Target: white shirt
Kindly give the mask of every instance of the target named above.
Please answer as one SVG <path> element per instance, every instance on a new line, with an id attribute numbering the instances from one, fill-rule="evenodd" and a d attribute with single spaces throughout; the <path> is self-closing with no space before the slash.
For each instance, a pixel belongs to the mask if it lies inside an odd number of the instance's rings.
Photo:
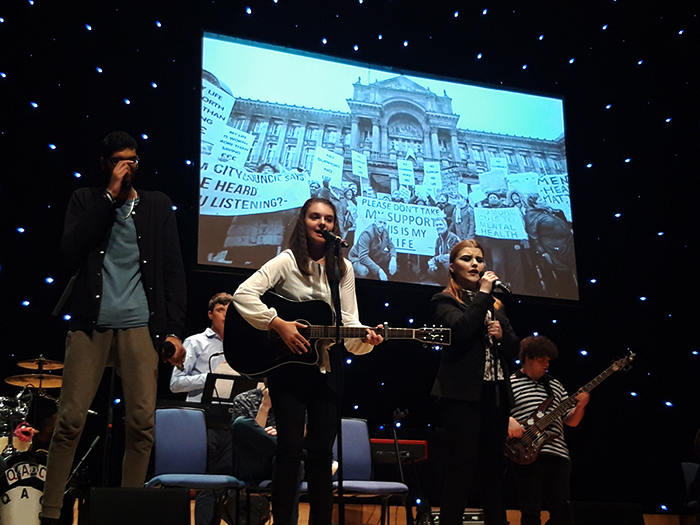
<path id="1" fill-rule="evenodd" d="M 330 288 L 325 272 L 325 266 L 314 261 L 310 262 L 311 276 L 306 276 L 301 273 L 291 250 L 287 249 L 268 262 L 239 286 L 233 296 L 233 303 L 237 310 L 251 325 L 260 330 L 268 330 L 270 322 L 277 316 L 276 310 L 265 305 L 260 299 L 261 295 L 273 288 L 276 293 L 288 299 L 296 301 L 323 300 L 333 308 Z M 344 258 L 346 270 L 340 282 L 340 297 L 343 325 L 360 327 L 364 325 L 359 321 L 356 297 L 353 266 Z M 363 342 L 359 339 L 347 339 L 344 344 L 351 353 L 358 355 L 368 353 L 373 349 L 373 345 Z"/>
<path id="2" fill-rule="evenodd" d="M 182 371 L 174 366 L 169 388 L 175 393 L 188 392 L 187 401 L 194 402 L 200 402 L 208 373 L 215 370 L 225 359 L 223 354 L 212 357 L 212 355 L 223 351 L 223 342 L 211 328 L 207 328 L 204 332 L 188 337 L 183 344 L 186 351 L 186 355 Z"/>

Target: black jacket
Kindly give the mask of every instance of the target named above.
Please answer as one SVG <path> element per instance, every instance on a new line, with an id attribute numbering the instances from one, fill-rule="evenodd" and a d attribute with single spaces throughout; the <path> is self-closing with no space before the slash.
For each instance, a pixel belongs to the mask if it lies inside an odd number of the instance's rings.
<path id="1" fill-rule="evenodd" d="M 132 214 L 137 234 L 141 274 L 150 311 L 149 328 L 155 345 L 159 346 L 170 333 L 183 338 L 186 304 L 186 284 L 175 215 L 170 200 L 164 193 L 138 190 L 139 202 Z M 71 315 L 70 330 L 91 331 L 96 326 L 102 295 L 102 266 L 115 218 L 115 206 L 105 195 L 105 188 L 80 188 L 73 193 L 67 209 L 61 245 L 61 251 L 70 269 L 78 272 L 71 298 Z"/>
<path id="2" fill-rule="evenodd" d="M 472 299 L 465 297 L 466 304 L 462 304 L 451 294 L 443 292 L 434 295 L 430 303 L 435 325 L 451 328 L 451 345 L 443 347 L 441 351 L 441 361 L 431 394 L 435 396 L 471 402 L 478 401 L 481 396 L 486 358 L 485 341 L 487 335 L 485 320 L 487 311 L 493 308 L 495 301 L 491 295 L 479 292 L 474 295 Z M 517 355 L 519 348 L 519 339 L 514 333 L 502 308 L 495 311 L 495 319 L 500 322 L 503 333 L 502 341 L 496 343 L 492 351 L 498 355 L 505 375 L 509 398 L 512 405 L 512 392 L 509 379 L 509 362 Z"/>

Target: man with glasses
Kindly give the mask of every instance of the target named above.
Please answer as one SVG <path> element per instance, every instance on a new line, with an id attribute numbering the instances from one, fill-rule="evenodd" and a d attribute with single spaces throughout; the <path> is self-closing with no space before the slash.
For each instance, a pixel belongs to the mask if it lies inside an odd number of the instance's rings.
<path id="1" fill-rule="evenodd" d="M 174 349 L 167 358 L 173 364 L 180 367 L 186 353 L 180 340 L 184 329 L 186 301 L 186 283 L 172 201 L 161 192 L 135 190 L 133 183 L 139 164 L 136 141 L 126 133 L 117 131 L 109 134 L 102 142 L 100 165 L 109 178 L 106 188 L 81 188 L 74 192 L 67 209 L 61 246 L 62 255 L 70 267 L 77 272 L 72 280 L 70 324 L 67 340 L 60 405 L 55 429 L 49 452 L 43 503 L 42 524 L 56 523 L 60 516 L 64 490 L 89 407 L 93 400 L 106 366 L 113 366 L 121 378 L 125 403 L 125 427 L 126 443 L 122 472 L 122 487 L 141 487 L 144 483 L 154 436 L 154 412 L 157 386 L 158 350 L 168 341 Z"/>

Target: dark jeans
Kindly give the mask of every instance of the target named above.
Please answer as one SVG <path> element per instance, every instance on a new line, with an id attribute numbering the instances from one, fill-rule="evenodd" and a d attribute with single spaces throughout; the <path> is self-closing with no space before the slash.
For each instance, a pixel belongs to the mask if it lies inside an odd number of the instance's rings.
<path id="1" fill-rule="evenodd" d="M 277 437 L 269 434 L 250 417 L 240 416 L 232 424 L 232 431 L 235 454 L 235 476 L 240 480 L 257 484 L 272 478 L 274 464 L 277 451 Z M 303 464 L 298 473 L 293 511 L 291 520 L 293 525 L 298 522 L 299 487 L 303 477 Z"/>
<path id="2" fill-rule="evenodd" d="M 481 400 L 473 403 L 451 399 L 440 399 L 440 407 L 443 427 L 446 431 L 448 449 L 450 453 L 449 460 L 446 464 L 446 475 L 441 498 L 440 525 L 462 525 L 464 511 L 468 504 L 469 497 L 479 485 L 482 506 L 486 525 L 501 525 L 506 523 L 506 513 L 502 495 L 502 483 L 505 467 L 504 447 L 507 430 L 509 408 L 504 383 L 484 382 Z M 500 388 L 500 406 L 496 402 L 496 388 Z"/>
<path id="3" fill-rule="evenodd" d="M 571 464 L 569 460 L 560 456 L 542 453 L 534 463 L 527 465 L 513 464 L 516 475 L 519 505 L 521 512 L 521 525 L 541 525 L 540 514 L 544 502 L 551 516 L 546 525 L 571 525 L 571 520 L 569 508 L 567 503 L 570 498 L 570 482 Z"/>
<path id="4" fill-rule="evenodd" d="M 211 428 L 207 428 L 207 473 L 214 474 L 232 475 L 234 467 L 233 464 L 233 453 L 231 432 L 229 429 Z M 195 503 L 195 525 L 213 525 L 215 522 L 214 517 L 215 497 L 212 491 L 205 490 L 197 492 Z"/>
<path id="5" fill-rule="evenodd" d="M 277 453 L 273 475 L 273 492 L 272 503 L 273 517 L 276 525 L 292 525 L 295 514 L 296 496 L 298 489 L 298 479 L 304 447 L 307 452 L 305 466 L 310 508 L 310 518 L 314 525 L 331 525 L 333 500 L 332 487 L 332 449 L 337 429 L 337 397 L 335 391 L 327 385 L 328 379 L 315 368 L 290 365 L 283 372 L 290 375 L 278 381 L 274 376 L 267 377 L 277 425 Z M 305 421 L 307 433 L 304 438 Z"/>
<path id="6" fill-rule="evenodd" d="M 232 430 L 236 461 L 235 462 L 235 476 L 242 481 L 251 481 L 258 484 L 265 480 L 271 479 L 273 470 L 274 460 L 277 453 L 277 437 L 269 434 L 250 417 L 240 416 L 232 424 Z"/>

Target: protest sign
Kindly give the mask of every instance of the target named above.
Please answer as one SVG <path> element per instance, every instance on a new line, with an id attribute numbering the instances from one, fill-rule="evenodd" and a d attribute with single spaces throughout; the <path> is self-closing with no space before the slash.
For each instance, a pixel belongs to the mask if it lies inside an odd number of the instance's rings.
<path id="1" fill-rule="evenodd" d="M 500 168 L 506 170 L 507 170 L 508 166 L 507 165 L 506 159 L 498 157 L 491 157 L 489 164 L 491 169 Z"/>
<path id="2" fill-rule="evenodd" d="M 474 206 L 478 203 L 486 199 L 486 196 L 481 189 L 480 185 L 471 185 L 471 192 L 469 195 L 469 199 L 470 203 Z"/>
<path id="3" fill-rule="evenodd" d="M 437 190 L 442 188 L 442 182 L 441 171 L 439 162 L 431 161 L 425 161 L 424 164 L 424 178 L 423 185 L 427 187 L 432 189 Z"/>
<path id="4" fill-rule="evenodd" d="M 227 124 L 232 109 L 236 99 L 230 94 L 203 78 L 202 83 L 201 116 L 201 126 L 202 156 L 211 156 L 215 145 L 219 140 Z"/>
<path id="5" fill-rule="evenodd" d="M 200 215 L 228 216 L 249 215 L 279 211 L 301 207 L 309 197 L 309 177 L 307 172 L 300 172 L 295 169 L 280 173 L 257 173 L 223 163 L 210 164 L 206 162 L 202 165 L 200 187 Z"/>
<path id="6" fill-rule="evenodd" d="M 402 186 L 414 186 L 415 184 L 414 169 L 413 162 L 406 160 L 398 159 L 397 162 L 398 173 L 399 183 Z"/>
<path id="7" fill-rule="evenodd" d="M 505 208 L 486 208 L 478 207 L 474 209 L 476 226 L 476 235 L 498 239 L 527 240 L 527 235 L 525 231 L 522 215 L 519 210 L 513 207 Z"/>
<path id="8" fill-rule="evenodd" d="M 356 175 L 361 178 L 367 179 L 369 177 L 368 173 L 367 162 L 367 157 L 363 154 L 356 151 L 352 151 L 352 172 Z"/>
<path id="9" fill-rule="evenodd" d="M 255 139 L 254 135 L 229 127 L 227 127 L 214 147 L 212 157 L 219 162 L 225 162 L 233 166 L 242 168 L 247 160 Z"/>
<path id="10" fill-rule="evenodd" d="M 485 194 L 494 193 L 500 194 L 501 193 L 505 194 L 507 190 L 506 178 L 507 171 L 498 168 L 487 172 L 479 173 L 479 184 L 481 189 Z"/>
<path id="11" fill-rule="evenodd" d="M 435 242 L 438 236 L 435 226 L 435 220 L 444 218 L 444 214 L 441 209 L 433 206 L 424 206 L 393 202 L 384 200 L 362 197 L 357 199 L 357 235 L 361 234 L 366 228 L 378 220 L 385 220 L 392 241 L 398 253 L 411 253 L 431 256 L 435 255 Z"/>
<path id="12" fill-rule="evenodd" d="M 531 172 L 526 172 L 524 173 L 510 174 L 506 176 L 509 191 L 516 191 L 525 196 L 538 193 L 538 174 Z"/>
<path id="13" fill-rule="evenodd" d="M 553 174 L 551 175 L 540 175 L 537 181 L 539 199 L 538 204 L 543 205 L 562 210 L 569 221 L 572 221 L 568 178 L 568 174 Z"/>
<path id="14" fill-rule="evenodd" d="M 342 187 L 343 156 L 332 152 L 329 150 L 317 145 L 315 152 L 315 156 L 311 170 L 311 179 L 321 182 L 327 179 L 330 181 L 330 186 L 339 188 Z"/>

